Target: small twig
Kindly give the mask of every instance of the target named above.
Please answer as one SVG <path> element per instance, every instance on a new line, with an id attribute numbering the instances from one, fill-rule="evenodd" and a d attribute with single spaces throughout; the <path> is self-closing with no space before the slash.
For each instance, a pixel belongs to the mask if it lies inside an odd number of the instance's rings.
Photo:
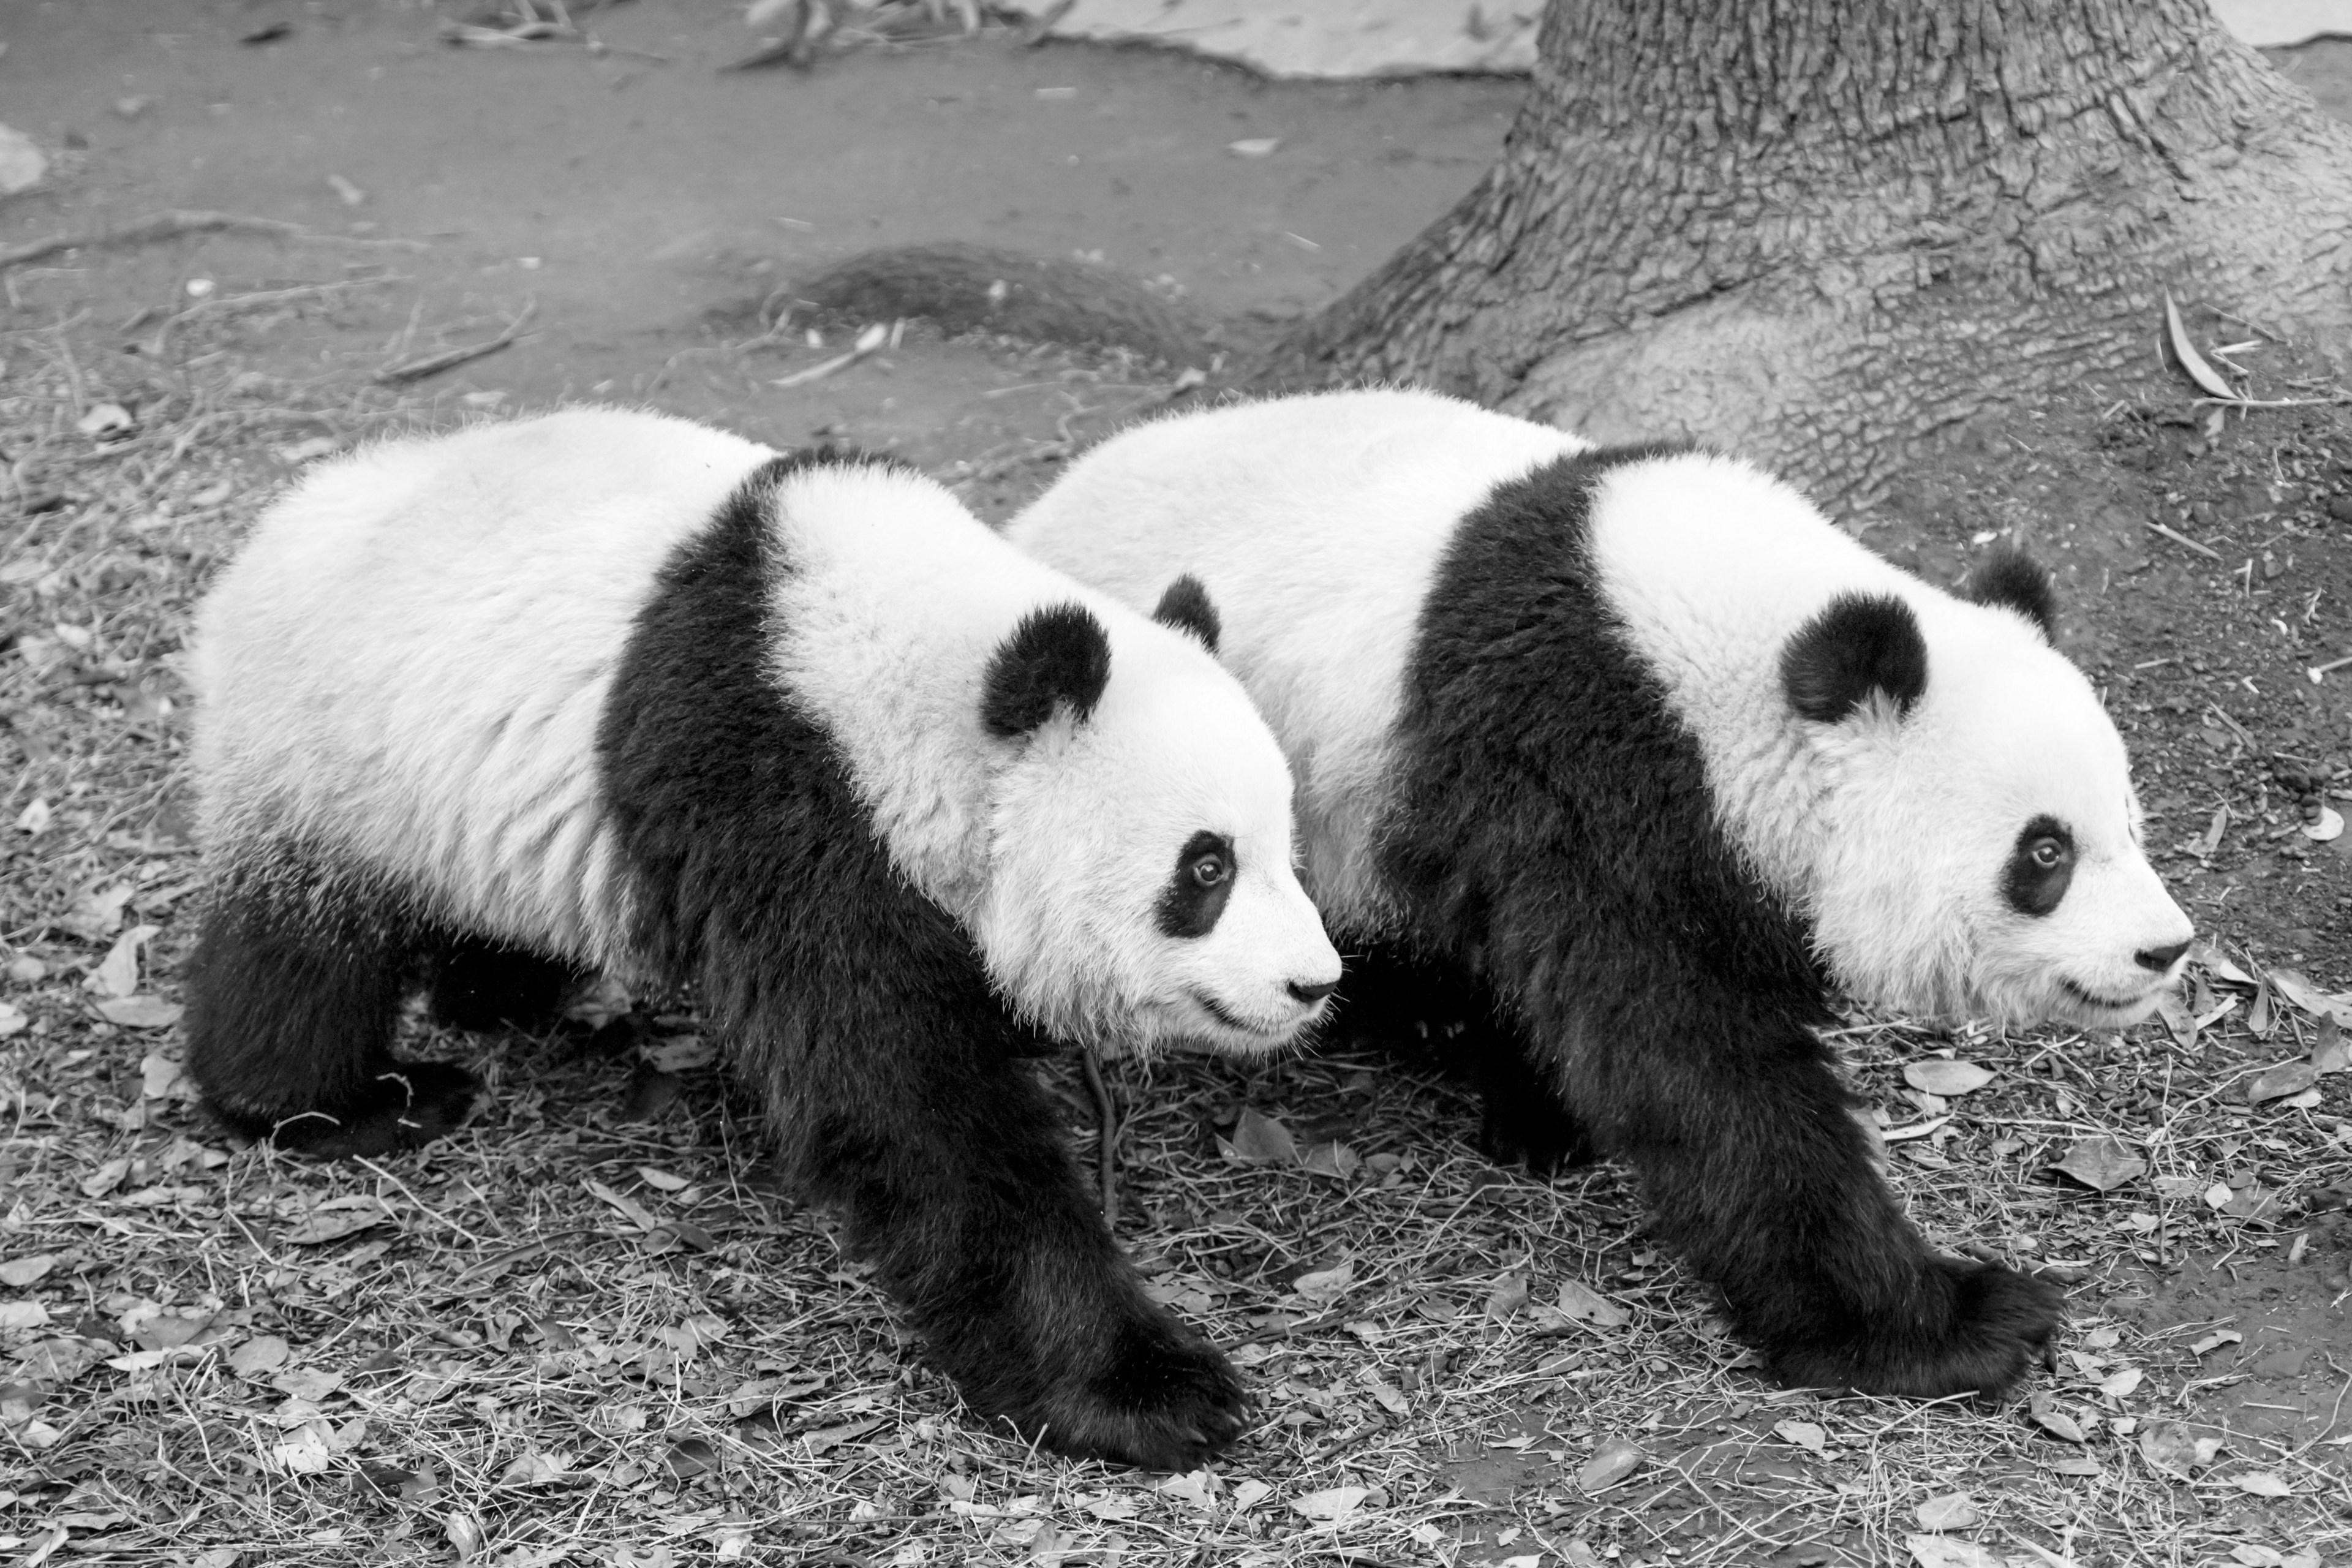
<path id="1" fill-rule="evenodd" d="M 58 235 L 0 251 L 0 269 L 16 267 L 70 249 L 144 244 L 194 234 L 234 230 L 321 243 L 392 246 L 422 250 L 423 242 L 341 236 L 319 232 L 291 222 L 213 211 L 183 209 L 156 214 L 115 229 Z"/>
<path id="2" fill-rule="evenodd" d="M 535 310 L 535 298 L 527 302 L 521 312 L 494 339 L 478 343 L 445 350 L 379 369 L 372 379 L 381 384 L 396 384 L 426 377 L 499 351 L 514 342 Z"/>
<path id="3" fill-rule="evenodd" d="M 1097 1052 L 1089 1047 L 1082 1053 L 1083 1070 L 1095 1101 L 1099 1135 L 1097 1163 L 1101 1208 L 1106 1226 L 1115 1230 L 1118 1217 L 1116 1142 L 1118 1122 L 1116 1101 L 1102 1073 Z"/>
<path id="4" fill-rule="evenodd" d="M 788 389 L 816 381 L 836 373 L 881 350 L 894 339 L 894 331 L 877 322 L 866 328 L 849 352 L 772 382 L 772 386 Z"/>
<path id="5" fill-rule="evenodd" d="M 2209 546 L 2189 538 L 2160 522 L 2150 520 L 2145 523 L 2155 531 L 2170 540 L 2218 562 L 2221 559 L 2219 552 Z"/>

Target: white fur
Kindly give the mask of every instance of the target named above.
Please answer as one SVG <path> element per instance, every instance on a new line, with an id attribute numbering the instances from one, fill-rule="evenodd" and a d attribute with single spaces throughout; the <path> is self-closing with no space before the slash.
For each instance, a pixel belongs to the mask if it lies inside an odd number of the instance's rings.
<path id="1" fill-rule="evenodd" d="M 1373 935 L 1385 929 L 1389 910 L 1372 865 L 1370 831 L 1388 798 L 1392 731 L 1414 622 L 1454 521 L 1477 503 L 1496 482 L 1584 445 L 1572 437 L 1429 394 L 1360 391 L 1232 405 L 1137 426 L 1088 453 L 1007 529 L 1014 542 L 1138 605 L 1152 605 L 1174 576 L 1189 571 L 1203 581 L 1223 621 L 1220 658 L 1241 679 L 1282 742 L 1297 782 L 1307 884 L 1327 918 L 1341 930 Z"/>
<path id="2" fill-rule="evenodd" d="M 1681 456 L 1615 470 L 1596 497 L 1592 546 L 1627 630 L 1702 746 L 1720 823 L 1762 879 L 1813 918 L 1822 952 L 1841 984 L 1881 1005 L 1919 1012 L 2118 1024 L 2147 1014 L 2161 984 L 2133 954 L 2187 940 L 2190 928 L 2138 848 L 2137 806 L 2121 742 L 2082 675 L 2013 612 L 1968 604 L 1885 563 L 1834 529 L 1789 487 L 1730 459 Z M 1182 572 L 1200 575 L 1224 617 L 1226 656 L 1277 731 L 1300 783 L 1310 884 L 1336 928 L 1372 935 L 1390 922 L 1370 859 L 1385 805 L 1399 684 L 1433 568 L 1461 517 L 1496 484 L 1584 445 L 1570 436 L 1423 392 L 1363 391 L 1227 406 L 1128 431 L 1088 454 L 1007 531 L 1022 547 L 1143 605 Z M 1780 686 L 1780 653 L 1792 632 L 1844 591 L 1897 595 L 1916 612 L 1931 653 L 1927 693 L 1901 723 L 1882 713 L 1822 726 L 1795 715 Z M 2017 915 L 2000 896 L 2000 871 L 2022 825 L 2044 811 L 2073 827 L 2080 860 L 2061 907 L 2040 920 Z"/>
<path id="3" fill-rule="evenodd" d="M 437 920 L 626 973 L 625 884 L 593 764 L 596 727 L 630 628 L 662 563 L 771 453 L 724 433 L 647 414 L 580 408 L 435 439 L 382 445 L 317 470 L 268 513 L 200 609 L 194 665 L 200 709 L 196 763 L 215 867 L 267 875 L 303 849 L 406 891 Z M 1236 684 L 1196 643 L 1018 555 L 936 485 L 885 468 L 831 468 L 798 474 L 780 488 L 772 525 L 794 573 L 778 593 L 773 678 L 827 728 L 898 869 L 964 923 L 1014 1005 L 1069 1037 L 1127 1047 L 1181 1037 L 1246 1051 L 1280 1044 L 1320 1011 L 1286 990 L 1336 979 L 1339 963 L 1291 868 L 1288 777 L 1279 752 Z M 1011 742 L 987 734 L 978 713 L 985 659 L 1031 606 L 1082 601 L 1105 623 L 1114 647 L 1109 686 L 1093 718 Z M 1202 938 L 1167 939 L 1150 918 L 1186 838 L 1202 827 L 1231 836 L 1242 868 L 1222 921 Z M 1208 1016 L 1201 994 L 1255 1027 L 1239 1034 Z"/>

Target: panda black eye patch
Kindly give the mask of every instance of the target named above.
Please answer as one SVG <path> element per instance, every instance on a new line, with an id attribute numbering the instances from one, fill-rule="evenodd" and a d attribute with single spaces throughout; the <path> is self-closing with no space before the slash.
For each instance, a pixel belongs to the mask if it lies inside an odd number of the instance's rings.
<path id="1" fill-rule="evenodd" d="M 1173 871 L 1155 907 L 1156 922 L 1163 934 L 1178 939 L 1203 936 L 1214 928 L 1226 904 L 1238 868 L 1230 838 L 1203 829 L 1193 834 L 1180 851 Z"/>
<path id="2" fill-rule="evenodd" d="M 2031 819 L 2021 831 L 2003 870 L 2002 891 L 2007 902 L 2018 913 L 2036 918 L 2048 915 L 2058 907 L 2068 890 L 2076 858 L 2074 841 L 2067 826 L 2046 815 Z"/>

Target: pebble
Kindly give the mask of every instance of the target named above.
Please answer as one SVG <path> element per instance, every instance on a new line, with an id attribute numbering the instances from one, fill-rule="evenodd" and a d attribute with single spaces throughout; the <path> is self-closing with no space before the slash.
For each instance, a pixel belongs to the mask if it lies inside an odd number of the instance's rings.
<path id="1" fill-rule="evenodd" d="M 2332 520 L 2340 523 L 2352 524 L 2352 492 L 2331 497 L 2326 503 L 2326 511 Z"/>

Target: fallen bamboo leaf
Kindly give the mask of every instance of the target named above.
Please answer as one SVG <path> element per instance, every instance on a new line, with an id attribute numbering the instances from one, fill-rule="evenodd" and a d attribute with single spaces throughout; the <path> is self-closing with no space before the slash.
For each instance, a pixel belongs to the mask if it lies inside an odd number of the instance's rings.
<path id="1" fill-rule="evenodd" d="M 2103 1135 L 2080 1139 L 2071 1146 L 2064 1157 L 2048 1167 L 2101 1193 L 2111 1192 L 2143 1174 L 2148 1168 L 2145 1160 L 2116 1138 Z"/>
<path id="2" fill-rule="evenodd" d="M 2299 1060 L 2279 1064 L 2258 1074 L 2245 1084 L 2246 1103 L 2257 1105 L 2297 1094 L 2313 1086 L 2320 1075 L 2313 1062 Z"/>
<path id="3" fill-rule="evenodd" d="M 2169 344 L 2182 367 L 2201 389 L 2226 404 L 2242 402 L 2242 396 L 2208 363 L 2190 340 L 2178 309 L 2169 292 L 2165 290 L 2164 301 Z"/>

